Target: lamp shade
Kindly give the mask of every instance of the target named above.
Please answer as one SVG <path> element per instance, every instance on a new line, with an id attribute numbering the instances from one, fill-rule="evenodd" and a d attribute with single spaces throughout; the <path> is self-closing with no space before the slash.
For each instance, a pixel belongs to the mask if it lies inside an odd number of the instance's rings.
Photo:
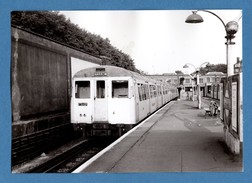
<path id="1" fill-rule="evenodd" d="M 202 17 L 195 12 L 193 12 L 193 14 L 187 17 L 186 21 L 184 22 L 189 23 L 202 23 L 204 21 Z"/>
<path id="2" fill-rule="evenodd" d="M 189 67 L 186 63 L 183 67 L 184 68 L 188 68 Z"/>
<path id="3" fill-rule="evenodd" d="M 231 21 L 227 23 L 226 26 L 226 30 L 228 34 L 235 34 L 238 30 L 238 23 L 234 21 Z"/>

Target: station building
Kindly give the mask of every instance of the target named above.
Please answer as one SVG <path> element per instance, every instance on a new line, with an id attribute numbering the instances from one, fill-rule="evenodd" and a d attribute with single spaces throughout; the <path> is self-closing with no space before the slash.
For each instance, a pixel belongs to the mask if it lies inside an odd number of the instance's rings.
<path id="1" fill-rule="evenodd" d="M 157 75 L 147 75 L 152 78 L 163 82 L 167 82 L 173 85 L 176 85 L 180 94 L 180 99 L 184 99 L 184 100 L 188 99 L 192 99 L 192 97 L 196 97 L 197 91 L 196 75 L 181 74 L 171 73 L 165 73 L 167 74 Z M 220 99 L 219 92 L 219 85 L 221 81 L 221 79 L 226 77 L 225 73 L 219 72 L 209 72 L 204 75 L 199 75 L 199 80 L 201 95 L 202 96 L 218 99 Z"/>

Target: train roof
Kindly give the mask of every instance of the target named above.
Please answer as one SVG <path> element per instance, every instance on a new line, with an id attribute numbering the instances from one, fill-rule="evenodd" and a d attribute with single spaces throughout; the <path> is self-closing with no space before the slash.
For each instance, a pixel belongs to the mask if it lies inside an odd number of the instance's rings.
<path id="1" fill-rule="evenodd" d="M 101 73 L 101 76 L 112 77 L 132 77 L 142 79 L 147 79 L 147 78 L 139 74 L 132 71 L 127 70 L 123 68 L 114 66 L 106 66 L 102 65 L 104 66 L 97 66 L 89 68 L 83 69 L 78 72 L 73 76 L 74 78 L 85 77 L 94 77 L 95 75 L 95 73 Z M 106 73 L 106 75 L 102 75 L 102 73 Z M 98 76 L 97 74 L 96 76 Z"/>
<path id="2" fill-rule="evenodd" d="M 144 76 L 138 73 L 119 67 L 108 65 L 103 65 L 101 66 L 97 66 L 89 68 L 83 69 L 77 72 L 73 77 L 74 78 L 93 77 L 101 76 L 106 77 L 130 77 L 141 80 L 156 83 L 163 83 L 159 81 L 149 77 Z M 170 84 L 166 83 L 164 83 L 168 85 Z"/>

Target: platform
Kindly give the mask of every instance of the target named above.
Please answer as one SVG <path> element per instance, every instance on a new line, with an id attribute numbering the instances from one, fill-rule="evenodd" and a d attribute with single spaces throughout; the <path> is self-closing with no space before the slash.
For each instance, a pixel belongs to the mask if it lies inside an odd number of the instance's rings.
<path id="1" fill-rule="evenodd" d="M 144 123 L 129 134 L 118 143 L 88 166 L 79 167 L 78 171 L 82 173 L 87 172 L 99 173 L 112 172 L 199 172 L 239 172 L 243 171 L 242 159 L 241 156 L 234 156 L 227 151 L 223 142 L 223 125 L 219 119 L 215 117 L 209 118 L 205 118 L 205 113 L 204 109 L 197 109 L 197 101 L 172 101 Z M 202 108 L 207 105 L 202 102 Z"/>

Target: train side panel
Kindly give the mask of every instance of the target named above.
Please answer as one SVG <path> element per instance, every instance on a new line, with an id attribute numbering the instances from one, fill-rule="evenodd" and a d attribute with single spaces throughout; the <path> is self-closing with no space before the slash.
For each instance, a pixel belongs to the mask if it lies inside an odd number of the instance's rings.
<path id="1" fill-rule="evenodd" d="M 176 97 L 177 97 L 176 87 L 147 78 L 123 69 L 110 66 L 99 66 L 101 67 L 92 68 L 83 70 L 77 73 L 73 79 L 72 84 L 71 117 L 71 122 L 74 123 L 77 128 L 82 130 L 84 135 L 91 136 L 96 136 L 119 135 L 119 136 L 150 114 L 154 112 L 163 105 Z"/>
<path id="2" fill-rule="evenodd" d="M 109 123 L 112 124 L 135 124 L 135 121 L 133 117 L 134 109 L 132 105 L 132 103 L 133 103 L 131 99 L 111 99 L 109 103 L 109 107 L 108 111 L 109 115 Z"/>

